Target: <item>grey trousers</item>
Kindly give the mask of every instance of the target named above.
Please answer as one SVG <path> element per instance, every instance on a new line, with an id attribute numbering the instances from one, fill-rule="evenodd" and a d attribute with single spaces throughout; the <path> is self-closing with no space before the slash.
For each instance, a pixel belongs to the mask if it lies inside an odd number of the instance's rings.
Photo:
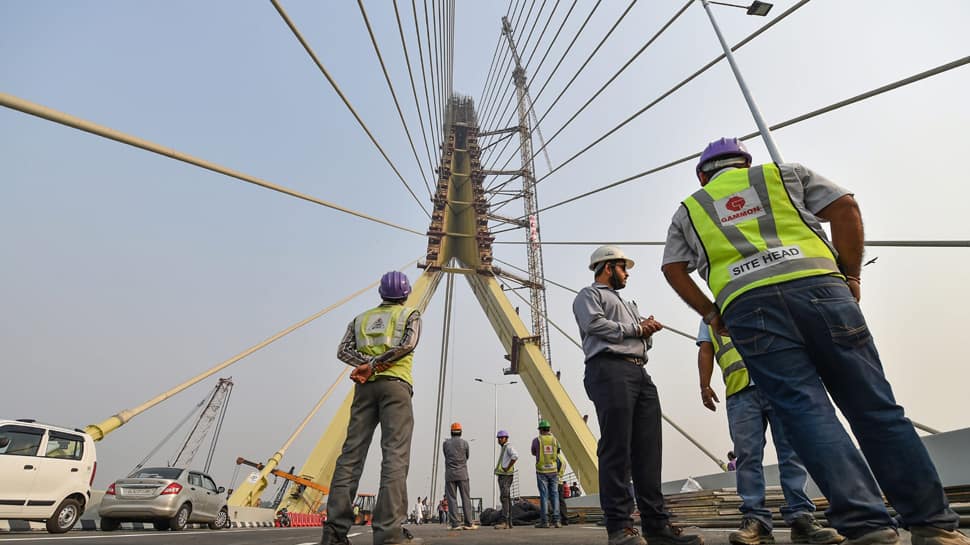
<path id="1" fill-rule="evenodd" d="M 449 507 L 449 518 L 450 526 L 454 527 L 459 525 L 458 518 L 458 511 L 457 492 L 460 492 L 462 501 L 462 508 L 464 519 L 464 525 L 471 526 L 473 513 L 469 490 L 469 482 L 467 479 L 459 481 L 446 481 L 446 496 Z"/>
<path id="2" fill-rule="evenodd" d="M 513 482 L 513 475 L 498 475 L 497 477 L 503 514 L 508 525 L 512 526 L 511 517 L 511 486 Z"/>
<path id="3" fill-rule="evenodd" d="M 372 520 L 375 545 L 387 543 L 405 543 L 401 527 L 407 516 L 407 493 L 406 486 L 413 428 L 412 389 L 408 383 L 396 380 L 378 380 L 356 385 L 347 434 L 341 454 L 337 459 L 327 503 L 328 520 L 326 526 L 340 538 L 345 537 L 353 524 L 353 503 L 375 429 L 380 424 L 382 457 L 380 485 Z"/>

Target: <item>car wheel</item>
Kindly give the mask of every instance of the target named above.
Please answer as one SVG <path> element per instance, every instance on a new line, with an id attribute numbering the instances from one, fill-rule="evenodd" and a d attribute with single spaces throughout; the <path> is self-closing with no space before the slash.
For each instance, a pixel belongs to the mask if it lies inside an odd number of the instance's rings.
<path id="1" fill-rule="evenodd" d="M 162 520 L 157 520 L 152 522 L 154 529 L 160 531 L 169 530 L 170 528 L 169 522 L 166 518 Z"/>
<path id="2" fill-rule="evenodd" d="M 181 531 L 187 526 L 191 508 L 188 504 L 183 504 L 176 513 L 169 521 L 169 526 L 172 531 Z"/>
<path id="3" fill-rule="evenodd" d="M 208 528 L 214 530 L 219 530 L 228 526 L 227 522 L 228 520 L 228 516 L 227 509 L 222 509 L 219 513 L 217 517 L 214 521 L 208 523 Z"/>
<path id="4" fill-rule="evenodd" d="M 82 513 L 83 509 L 80 502 L 72 498 L 67 498 L 59 505 L 52 515 L 46 522 L 46 527 L 49 532 L 55 534 L 64 533 L 68 531 L 75 525 Z"/>
<path id="5" fill-rule="evenodd" d="M 120 520 L 106 517 L 102 517 L 100 520 L 100 530 L 107 532 L 118 530 L 121 524 Z"/>

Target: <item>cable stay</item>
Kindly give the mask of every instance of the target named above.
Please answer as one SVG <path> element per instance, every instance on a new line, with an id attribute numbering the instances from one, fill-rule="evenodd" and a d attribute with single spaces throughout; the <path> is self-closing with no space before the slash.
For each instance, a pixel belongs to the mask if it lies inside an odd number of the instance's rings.
<path id="1" fill-rule="evenodd" d="M 405 118 L 389 75 L 378 44 L 372 28 L 364 5 L 362 0 L 358 0 L 358 5 L 370 38 L 394 103 L 409 143 L 423 181 L 428 193 L 429 198 L 433 197 L 432 190 L 420 159 L 417 152 L 411 133 Z"/>
<path id="2" fill-rule="evenodd" d="M 257 344 L 250 347 L 199 375 L 188 380 L 132 409 L 126 409 L 100 423 L 86 426 L 84 431 L 93 437 L 96 442 L 103 439 L 107 434 L 124 425 L 136 416 L 237 362 L 324 315 L 363 294 L 369 292 L 379 284 L 378 280 L 349 295 L 314 314 L 290 326 Z M 400 268 L 406 268 L 418 262 L 417 258 Z"/>
<path id="3" fill-rule="evenodd" d="M 402 226 L 281 186 L 259 178 L 233 170 L 122 132 L 7 94 L 0 93 L 0 105 L 18 111 L 138 148 L 224 175 L 309 202 L 390 227 L 421 236 L 425 236 L 424 232 Z"/>
<path id="4" fill-rule="evenodd" d="M 408 183 L 367 126 L 349 100 L 292 21 L 277 0 L 269 0 L 273 5 L 286 24 L 320 70 L 351 113 L 398 178 L 404 185 L 415 201 L 430 220 L 430 213 Z"/>
<path id="5" fill-rule="evenodd" d="M 884 93 L 922 80 L 968 64 L 970 60 L 970 55 L 914 75 L 806 113 L 770 126 L 769 130 L 778 130 Z M 700 153 L 698 152 L 621 179 L 611 183 L 542 208 L 538 212 L 550 210 L 569 203 L 669 168 L 699 158 Z M 738 138 L 742 140 L 749 140 L 756 137 L 761 133 L 754 131 Z"/>
<path id="6" fill-rule="evenodd" d="M 724 59 L 726 55 L 722 53 L 714 59 L 667 91 L 627 118 L 585 147 L 573 155 L 546 174 L 538 179 L 538 184 L 577 158 L 656 105 Z M 802 0 L 797 3 L 743 39 L 730 49 L 736 51 L 770 28 L 790 15 L 806 4 L 810 0 Z"/>
<path id="7" fill-rule="evenodd" d="M 548 144 L 555 140 L 570 123 L 574 120 L 597 98 L 643 53 L 684 13 L 694 0 L 688 0 L 657 32 L 648 39 L 640 49 L 636 52 L 574 113 L 561 126 L 534 154 L 537 154 L 541 151 L 545 151 Z M 551 105 L 542 116 L 536 121 L 535 126 L 538 129 L 541 122 L 552 109 Z M 550 173 L 552 169 L 550 166 Z"/>
<path id="8" fill-rule="evenodd" d="M 401 44 L 405 59 L 414 101 L 419 120 L 419 124 L 425 149 L 431 172 L 433 172 L 435 165 L 431 155 L 428 139 L 426 126 L 423 117 L 417 93 L 408 49 L 398 6 L 397 0 L 393 0 L 393 5 L 400 38 Z"/>
<path id="9" fill-rule="evenodd" d="M 436 129 L 438 126 L 438 119 L 437 112 L 433 111 L 429 94 L 429 88 L 425 65 L 423 48 L 421 38 L 420 28 L 415 0 L 411 0 L 412 12 L 415 30 L 415 34 L 418 45 L 419 58 L 422 76 L 426 107 L 428 114 L 428 122 L 430 125 L 430 131 L 434 142 L 441 142 L 440 134 Z M 429 45 L 429 63 L 430 61 L 430 42 Z"/>
<path id="10" fill-rule="evenodd" d="M 970 247 L 970 240 L 911 240 L 907 241 L 899 240 L 866 240 L 863 245 L 871 247 L 900 247 L 923 248 L 959 248 Z M 542 241 L 541 245 L 570 245 L 593 246 L 611 245 L 628 246 L 664 246 L 666 241 Z M 520 241 L 496 241 L 492 244 L 524 245 L 529 243 Z"/>

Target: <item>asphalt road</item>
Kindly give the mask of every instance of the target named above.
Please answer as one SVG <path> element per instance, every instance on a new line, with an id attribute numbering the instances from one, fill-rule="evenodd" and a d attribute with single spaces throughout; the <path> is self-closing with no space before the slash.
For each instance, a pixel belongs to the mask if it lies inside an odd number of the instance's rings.
<path id="1" fill-rule="evenodd" d="M 314 545 L 320 540 L 321 528 L 261 528 L 263 529 L 197 530 L 178 532 L 137 531 L 127 532 L 74 531 L 67 534 L 55 536 L 39 532 L 0 532 L 0 543 L 59 545 L 120 545 L 125 544 L 148 545 Z M 416 536 L 423 538 L 428 545 L 606 545 L 605 529 L 591 525 L 574 525 L 560 529 L 537 529 L 530 527 L 518 527 L 512 530 L 497 530 L 490 528 L 482 528 L 475 531 L 450 531 L 439 525 L 406 526 Z M 706 545 L 728 545 L 727 537 L 730 530 L 695 530 L 689 531 L 703 534 Z M 371 545 L 372 539 L 370 528 L 356 526 L 349 536 L 355 545 Z M 777 529 L 774 534 L 779 545 L 789 544 L 787 529 Z M 909 533 L 901 532 L 901 545 L 910 545 Z"/>

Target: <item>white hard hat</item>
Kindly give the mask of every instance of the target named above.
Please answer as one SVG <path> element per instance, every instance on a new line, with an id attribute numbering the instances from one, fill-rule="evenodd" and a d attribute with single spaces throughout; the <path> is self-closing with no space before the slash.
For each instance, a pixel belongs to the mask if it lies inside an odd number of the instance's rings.
<path id="1" fill-rule="evenodd" d="M 619 247 L 608 245 L 599 247 L 591 254 L 589 268 L 591 271 L 595 271 L 596 267 L 599 263 L 607 261 L 625 260 L 627 269 L 632 269 L 634 266 L 634 261 L 626 256 L 624 252 Z"/>

